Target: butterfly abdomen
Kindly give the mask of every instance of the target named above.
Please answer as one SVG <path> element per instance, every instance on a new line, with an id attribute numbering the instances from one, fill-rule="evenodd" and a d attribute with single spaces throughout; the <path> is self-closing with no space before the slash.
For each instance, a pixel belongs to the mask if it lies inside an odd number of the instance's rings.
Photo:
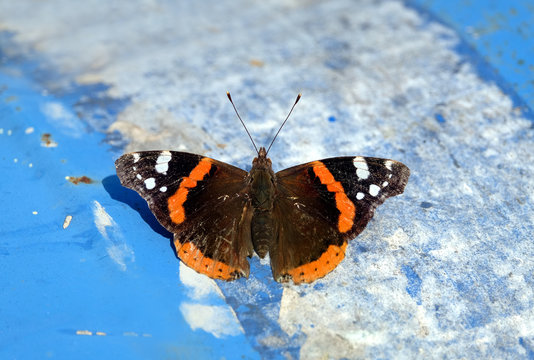
<path id="1" fill-rule="evenodd" d="M 252 204 L 254 210 L 251 225 L 252 242 L 256 253 L 263 259 L 269 250 L 269 246 L 274 236 L 274 229 L 273 206 L 276 189 L 273 180 L 274 174 L 269 166 L 260 166 L 254 166 L 250 173 L 250 192 Z"/>
<path id="2" fill-rule="evenodd" d="M 252 239 L 253 246 L 255 251 L 260 258 L 264 258 L 269 250 L 269 244 L 271 243 L 274 236 L 274 221 L 272 212 L 269 211 L 255 210 L 253 216 L 251 225 Z"/>

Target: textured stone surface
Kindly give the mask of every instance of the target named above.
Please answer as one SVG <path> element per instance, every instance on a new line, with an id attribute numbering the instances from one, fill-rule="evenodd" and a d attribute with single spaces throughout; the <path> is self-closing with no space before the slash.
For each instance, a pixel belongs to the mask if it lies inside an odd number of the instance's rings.
<path id="1" fill-rule="evenodd" d="M 224 94 L 228 89 L 259 146 L 268 143 L 298 92 L 304 96 L 270 153 L 276 169 L 328 156 L 357 155 L 388 157 L 406 163 L 413 173 L 404 195 L 385 202 L 365 231 L 349 245 L 346 258 L 333 273 L 309 286 L 283 286 L 273 282 L 267 263 L 251 259 L 251 279 L 230 283 L 217 283 L 253 347 L 264 357 L 281 356 L 309 358 L 532 357 L 534 352 L 534 269 L 533 216 L 534 164 L 532 123 L 498 82 L 484 77 L 488 72 L 475 53 L 459 51 L 463 46 L 455 32 L 399 1 L 335 1 L 327 2 L 203 2 L 184 3 L 132 2 L 116 7 L 92 0 L 76 6 L 66 1 L 27 3 L 7 1 L 0 5 L 0 27 L 9 32 L 6 58 L 38 53 L 37 77 L 40 83 L 62 97 L 83 89 L 75 108 L 81 110 L 83 121 L 94 129 L 110 131 L 108 142 L 121 147 L 117 133 L 130 141 L 125 150 L 154 148 L 196 151 L 248 169 L 254 153 Z M 109 115 L 108 104 L 119 107 L 116 115 Z"/>

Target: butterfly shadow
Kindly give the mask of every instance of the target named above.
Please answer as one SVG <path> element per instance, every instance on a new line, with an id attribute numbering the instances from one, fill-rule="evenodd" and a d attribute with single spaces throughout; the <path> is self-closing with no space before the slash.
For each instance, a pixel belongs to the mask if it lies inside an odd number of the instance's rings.
<path id="1" fill-rule="evenodd" d="M 166 230 L 157 220 L 149 208 L 145 200 L 134 191 L 121 186 L 119 178 L 114 174 L 103 179 L 102 182 L 104 188 L 113 199 L 126 204 L 139 213 L 142 219 L 157 233 L 169 239 L 172 245 L 173 234 Z"/>

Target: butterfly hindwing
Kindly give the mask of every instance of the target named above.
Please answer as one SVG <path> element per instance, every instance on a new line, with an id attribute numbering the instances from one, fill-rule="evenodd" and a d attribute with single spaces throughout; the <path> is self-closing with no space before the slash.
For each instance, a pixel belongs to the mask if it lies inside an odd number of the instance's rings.
<path id="1" fill-rule="evenodd" d="M 336 267 L 343 258 L 347 242 L 361 232 L 372 217 L 377 206 L 383 203 L 385 199 L 402 193 L 409 177 L 409 169 L 401 163 L 393 160 L 365 157 L 340 157 L 316 161 L 280 171 L 276 175 L 278 195 L 274 210 L 277 220 L 278 235 L 270 251 L 273 275 L 278 281 L 292 278 L 295 283 L 310 282 L 325 275 Z"/>
<path id="2" fill-rule="evenodd" d="M 253 211 L 248 204 L 246 194 L 244 194 L 247 172 L 236 167 L 199 155 L 181 152 L 167 151 L 146 151 L 126 154 L 120 157 L 116 162 L 117 173 L 122 185 L 136 191 L 147 201 L 150 208 L 160 223 L 168 230 L 174 234 L 174 244 L 178 256 L 185 264 L 199 272 L 214 278 L 229 280 L 249 275 L 249 265 L 246 257 L 252 255 L 252 243 L 250 237 L 250 220 Z"/>

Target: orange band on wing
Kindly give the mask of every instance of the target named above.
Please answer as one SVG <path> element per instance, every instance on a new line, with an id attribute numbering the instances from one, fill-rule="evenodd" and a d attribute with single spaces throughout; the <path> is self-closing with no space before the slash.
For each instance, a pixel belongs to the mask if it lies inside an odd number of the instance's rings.
<path id="1" fill-rule="evenodd" d="M 196 247 L 193 243 L 189 242 L 182 244 L 176 239 L 174 243 L 178 257 L 182 260 L 184 264 L 198 272 L 206 275 L 212 278 L 222 279 L 227 281 L 235 279 L 245 274 L 239 269 L 228 265 L 204 256 L 201 250 Z"/>
<path id="2" fill-rule="evenodd" d="M 175 194 L 168 198 L 168 207 L 171 220 L 175 223 L 178 224 L 182 223 L 186 217 L 185 210 L 183 206 L 187 198 L 189 190 L 197 185 L 197 181 L 201 181 L 204 177 L 211 169 L 211 161 L 207 158 L 202 158 L 195 168 L 191 172 L 188 177 L 183 178 L 178 189 Z"/>
<path id="3" fill-rule="evenodd" d="M 328 191 L 334 193 L 335 193 L 336 206 L 340 213 L 338 221 L 338 230 L 343 233 L 349 231 L 354 224 L 355 211 L 356 209 L 354 204 L 347 196 L 341 183 L 335 180 L 332 174 L 324 164 L 316 160 L 313 165 L 314 172 L 324 186 L 325 184 Z"/>
<path id="4" fill-rule="evenodd" d="M 302 265 L 288 272 L 291 276 L 295 285 L 304 282 L 309 283 L 319 278 L 323 277 L 330 272 L 344 259 L 347 241 L 340 246 L 332 245 L 328 247 L 327 251 L 322 254 L 320 258 L 308 264 Z"/>

